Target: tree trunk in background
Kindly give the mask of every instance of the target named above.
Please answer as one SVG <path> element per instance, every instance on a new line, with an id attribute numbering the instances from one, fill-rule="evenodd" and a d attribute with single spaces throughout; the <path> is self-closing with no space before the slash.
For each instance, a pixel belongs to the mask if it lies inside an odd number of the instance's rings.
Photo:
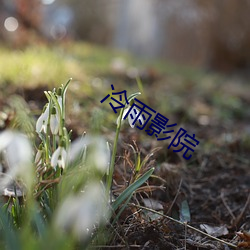
<path id="1" fill-rule="evenodd" d="M 219 70 L 228 71 L 240 69 L 245 69 L 249 68 L 250 64 L 250 14 L 250 1 L 246 0 L 236 1 L 238 0 L 222 0 L 218 1 L 214 0 L 209 2 L 212 6 L 211 15 L 212 17 L 206 27 L 209 34 L 209 49 L 210 53 L 207 59 L 208 63 L 211 67 Z"/>

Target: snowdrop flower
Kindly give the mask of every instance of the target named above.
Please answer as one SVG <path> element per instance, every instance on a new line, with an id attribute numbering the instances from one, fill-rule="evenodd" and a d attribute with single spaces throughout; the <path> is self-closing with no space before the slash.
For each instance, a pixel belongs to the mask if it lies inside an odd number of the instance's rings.
<path id="1" fill-rule="evenodd" d="M 82 138 L 77 139 L 77 140 L 72 143 L 69 149 L 68 157 L 68 161 L 70 164 L 76 160 L 79 156 L 83 157 L 80 159 L 83 161 L 87 160 L 88 164 L 86 165 L 90 166 L 94 166 L 97 169 L 102 172 L 106 172 L 109 166 L 110 160 L 110 156 L 111 154 L 106 141 L 101 137 L 92 137 L 87 135 Z M 84 152 L 88 149 L 88 153 L 87 156 Z"/>
<path id="2" fill-rule="evenodd" d="M 47 131 L 47 127 L 49 116 L 49 104 L 47 104 L 41 115 L 38 119 L 36 125 L 36 132 L 39 133 L 43 131 L 45 134 Z"/>
<path id="3" fill-rule="evenodd" d="M 57 96 L 57 100 L 59 104 L 61 110 L 62 112 L 62 96 Z"/>
<path id="4" fill-rule="evenodd" d="M 90 237 L 95 227 L 96 226 L 101 223 L 105 223 L 108 219 L 109 210 L 108 205 L 104 198 L 105 197 L 105 193 L 101 184 L 97 182 L 92 182 L 94 183 L 89 184 L 81 194 L 77 195 L 72 195 L 65 199 L 62 204 L 59 208 L 57 212 L 54 226 L 62 232 L 71 233 L 79 240 L 85 240 Z"/>
<path id="5" fill-rule="evenodd" d="M 121 121 L 122 121 L 128 112 L 129 112 L 128 116 L 128 120 L 129 124 L 133 129 L 135 125 L 136 124 L 133 124 L 135 120 L 135 119 L 139 113 L 140 111 L 135 107 L 132 108 L 130 112 L 129 111 L 131 107 L 130 105 L 125 109 L 124 110 Z M 142 115 L 141 114 L 137 120 L 141 122 L 142 125 L 144 122 Z M 117 119 L 116 124 L 118 124 L 119 123 L 120 115 Z"/>
<path id="6" fill-rule="evenodd" d="M 35 157 L 35 164 L 39 164 L 38 165 L 42 162 L 41 161 L 43 153 L 43 146 L 44 145 L 40 144 Z"/>
<path id="7" fill-rule="evenodd" d="M 59 145 L 57 149 L 56 149 L 52 155 L 51 160 L 51 165 L 55 170 L 56 166 L 58 166 L 63 169 L 64 169 L 66 164 L 67 158 L 67 153 L 63 145 Z"/>
<path id="8" fill-rule="evenodd" d="M 53 107 L 52 110 L 50 118 L 50 129 L 52 134 L 55 135 L 58 133 L 60 124 L 59 117 L 58 113 L 55 107 Z"/>
<path id="9" fill-rule="evenodd" d="M 20 133 L 15 132 L 7 130 L 0 134 L 0 152 L 2 152 L 8 168 L 7 172 L 2 181 L 1 179 L 1 188 L 6 186 L 18 176 L 22 178 L 27 186 L 31 185 L 33 179 L 32 164 L 32 156 L 33 156 L 31 144 L 26 136 Z"/>
<path id="10" fill-rule="evenodd" d="M 61 110 L 62 112 L 62 88 L 60 87 L 57 92 L 57 100 Z"/>
<path id="11" fill-rule="evenodd" d="M 110 162 L 110 156 L 111 154 L 106 141 L 102 138 L 98 137 L 94 137 L 96 138 L 93 138 L 93 150 L 90 154 L 89 160 L 92 161 L 93 161 L 94 166 L 100 171 L 104 173 L 107 172 Z M 91 165 L 91 162 L 90 163 Z"/>

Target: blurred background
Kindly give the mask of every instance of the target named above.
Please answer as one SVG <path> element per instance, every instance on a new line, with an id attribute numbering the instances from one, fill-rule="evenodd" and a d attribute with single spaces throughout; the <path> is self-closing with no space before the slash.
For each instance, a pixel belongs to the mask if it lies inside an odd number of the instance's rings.
<path id="1" fill-rule="evenodd" d="M 33 42 L 56 42 L 74 39 L 87 41 L 92 43 L 120 49 L 131 52 L 136 56 L 144 58 L 160 58 L 183 64 L 195 65 L 225 72 L 239 70 L 248 71 L 250 62 L 250 14 L 250 0 L 244 0 L 212 0 L 208 1 L 200 0 L 128 0 L 124 1 L 110 0 L 31 0 L 0 0 L 0 40 L 11 46 L 19 48 Z"/>
<path id="2" fill-rule="evenodd" d="M 94 0 L 0 0 L 0 102 L 13 93 L 19 93 L 34 106 L 34 110 L 41 109 L 45 101 L 42 91 L 66 82 L 71 76 L 73 80 L 71 90 L 74 96 L 73 110 L 76 114 L 68 122 L 72 124 L 79 120 L 79 114 L 87 104 L 90 108 L 88 114 L 91 118 L 97 110 L 106 108 L 98 106 L 98 98 L 110 90 L 110 84 L 114 84 L 131 93 L 140 90 L 143 94 L 144 101 L 153 106 L 161 112 L 173 117 L 177 121 L 191 124 L 195 120 L 198 125 L 205 126 L 212 125 L 216 128 L 222 124 L 223 130 L 228 126 L 233 130 L 235 122 L 243 121 L 244 131 L 250 131 L 246 122 L 250 116 L 249 105 L 250 53 L 250 0 L 178 0 Z M 91 127 L 92 119 L 85 119 L 81 133 L 86 128 Z M 105 124 L 112 124 L 112 115 L 106 106 L 107 117 Z M 136 84 L 137 76 L 143 81 L 141 87 Z M 212 131 L 220 135 L 221 129 Z M 76 130 L 80 127 L 77 123 Z"/>

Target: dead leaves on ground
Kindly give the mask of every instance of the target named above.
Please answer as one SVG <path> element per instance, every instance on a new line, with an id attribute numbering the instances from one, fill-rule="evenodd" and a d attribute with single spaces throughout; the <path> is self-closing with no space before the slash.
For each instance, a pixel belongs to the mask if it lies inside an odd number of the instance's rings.
<path id="1" fill-rule="evenodd" d="M 250 232 L 242 231 L 244 232 L 237 232 L 237 234 L 242 241 L 239 244 L 238 242 L 238 247 L 243 248 L 249 248 L 250 250 Z"/>

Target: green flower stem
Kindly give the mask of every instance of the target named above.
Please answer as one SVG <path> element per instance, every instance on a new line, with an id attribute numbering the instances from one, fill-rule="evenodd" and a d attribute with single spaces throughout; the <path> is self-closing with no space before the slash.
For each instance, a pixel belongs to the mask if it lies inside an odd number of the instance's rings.
<path id="1" fill-rule="evenodd" d="M 119 117 L 117 126 L 116 130 L 116 134 L 114 142 L 114 149 L 113 147 L 111 162 L 107 179 L 107 192 L 109 195 L 109 192 L 111 189 L 113 181 L 113 176 L 115 163 L 115 159 L 117 150 L 118 140 L 121 126 L 121 122 L 124 109 L 124 108 L 120 111 L 120 115 Z"/>
<path id="2" fill-rule="evenodd" d="M 52 143 L 53 147 L 52 145 L 53 149 L 53 153 L 56 149 L 56 135 L 52 135 L 52 141 L 53 145 Z"/>
<path id="3" fill-rule="evenodd" d="M 70 134 L 71 130 L 68 134 L 67 128 L 66 130 L 66 127 L 63 127 L 63 137 L 65 140 L 65 149 L 68 150 L 71 142 L 70 138 Z"/>
<path id="4" fill-rule="evenodd" d="M 65 125 L 65 99 L 66 93 L 68 86 L 72 79 L 73 78 L 70 78 L 63 88 L 62 93 L 62 127 L 66 126 Z"/>
<path id="5" fill-rule="evenodd" d="M 50 144 L 50 137 L 48 132 L 50 129 L 50 118 L 52 110 L 52 103 L 51 99 L 47 99 L 49 100 L 49 114 L 47 126 L 46 132 L 47 131 L 45 135 L 46 139 L 45 140 L 45 151 L 46 159 L 46 163 L 47 165 L 50 161 L 50 149 L 51 151 Z"/>
<path id="6" fill-rule="evenodd" d="M 64 124 L 63 120 L 64 120 L 62 116 L 62 112 L 59 104 L 56 97 L 55 98 L 55 94 L 49 91 L 50 96 L 57 109 L 58 113 L 59 112 L 58 116 L 59 114 L 59 121 L 60 119 L 59 125 L 60 123 L 59 128 L 59 135 L 62 136 L 63 134 L 63 122 Z"/>
<path id="7" fill-rule="evenodd" d="M 107 193 L 108 195 L 111 190 L 111 189 L 113 181 L 113 177 L 115 162 L 116 153 L 117 151 L 118 139 L 120 131 L 122 118 L 124 110 L 125 110 L 125 105 L 124 108 L 121 109 L 120 113 L 116 130 L 116 134 L 114 142 L 114 146 L 113 150 L 112 155 L 110 166 L 107 178 Z M 129 102 L 135 98 L 137 96 L 141 94 L 142 93 L 138 92 L 133 94 L 128 97 L 128 102 Z M 123 104 L 126 105 L 126 103 Z"/>
<path id="8" fill-rule="evenodd" d="M 49 148 L 48 147 L 49 143 L 49 139 L 47 135 L 46 134 L 46 139 L 44 147 L 45 151 L 46 165 L 50 162 L 49 159 Z"/>

